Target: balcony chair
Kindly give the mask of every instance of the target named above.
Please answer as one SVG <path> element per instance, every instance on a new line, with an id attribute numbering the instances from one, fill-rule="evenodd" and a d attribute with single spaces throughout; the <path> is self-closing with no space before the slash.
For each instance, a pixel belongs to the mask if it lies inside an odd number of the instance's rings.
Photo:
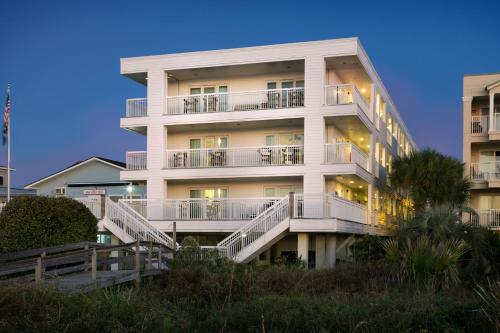
<path id="1" fill-rule="evenodd" d="M 209 152 L 209 156 L 210 166 L 217 167 L 221 167 L 226 165 L 226 152 L 224 151 L 215 151 L 213 152 Z"/>
<path id="2" fill-rule="evenodd" d="M 187 153 L 185 152 L 178 152 L 174 154 L 174 167 L 186 167 L 187 161 Z"/>
<path id="3" fill-rule="evenodd" d="M 200 112 L 199 102 L 199 98 L 196 96 L 192 96 L 194 97 L 189 97 L 185 99 L 184 100 L 184 113 L 196 113 Z"/>
<path id="4" fill-rule="evenodd" d="M 259 150 L 258 150 L 261 157 L 261 161 L 263 165 L 270 165 L 271 163 L 271 158 L 272 154 L 271 153 L 271 148 L 259 148 Z"/>

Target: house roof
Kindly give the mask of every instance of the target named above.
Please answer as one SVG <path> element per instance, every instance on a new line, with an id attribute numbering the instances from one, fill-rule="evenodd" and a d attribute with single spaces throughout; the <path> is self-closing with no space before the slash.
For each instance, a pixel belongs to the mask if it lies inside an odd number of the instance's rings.
<path id="1" fill-rule="evenodd" d="M 486 90 L 488 91 L 500 85 L 500 80 L 497 81 L 492 83 L 487 86 L 486 85 Z"/>
<path id="2" fill-rule="evenodd" d="M 93 161 L 98 161 L 105 164 L 115 167 L 123 171 L 126 167 L 126 163 L 110 159 L 97 156 L 93 156 L 83 160 L 79 161 L 61 170 L 28 184 L 23 188 L 28 189 L 33 189 L 38 184 L 42 182 L 62 174 Z"/>

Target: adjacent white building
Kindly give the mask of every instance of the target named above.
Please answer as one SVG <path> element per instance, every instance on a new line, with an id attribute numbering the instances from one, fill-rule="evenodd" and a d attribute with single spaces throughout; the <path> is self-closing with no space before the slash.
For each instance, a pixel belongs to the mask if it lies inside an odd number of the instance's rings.
<path id="1" fill-rule="evenodd" d="M 265 263 L 298 257 L 316 267 L 333 266 L 337 257 L 344 255 L 357 234 L 386 234 L 397 216 L 405 213 L 405 208 L 392 188 L 387 177 L 394 157 L 410 153 L 416 146 L 393 102 L 358 39 L 349 38 L 321 41 L 128 58 L 121 59 L 121 74 L 144 86 L 144 95 L 126 100 L 126 112 L 120 120 L 121 127 L 147 137 L 147 146 L 144 151 L 127 152 L 127 168 L 120 173 L 121 180 L 147 184 L 147 199 L 125 200 L 113 206 L 106 224 L 122 233 L 123 241 L 135 238 L 120 226 L 117 209 L 125 210 L 136 219 L 135 224 L 154 239 L 163 238 L 168 241 L 175 220 L 178 240 L 187 235 L 195 235 L 202 246 L 211 246 L 241 262 Z"/>

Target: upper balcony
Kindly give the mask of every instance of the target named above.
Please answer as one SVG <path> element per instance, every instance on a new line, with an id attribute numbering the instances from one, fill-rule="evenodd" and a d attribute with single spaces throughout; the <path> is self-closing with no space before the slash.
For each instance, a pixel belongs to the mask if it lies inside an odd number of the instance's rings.
<path id="1" fill-rule="evenodd" d="M 369 170 L 368 157 L 366 153 L 362 151 L 359 147 L 352 143 L 346 142 L 342 142 L 340 143 L 329 143 L 325 144 L 324 149 L 324 159 L 326 164 L 340 164 L 351 163 L 356 164 L 368 171 Z"/>
<path id="2" fill-rule="evenodd" d="M 303 145 L 282 145 L 278 146 L 246 147 L 216 148 L 191 149 L 173 150 L 167 150 L 165 164 L 166 168 L 209 168 L 232 167 L 249 167 L 272 166 L 301 165 L 304 163 L 304 149 Z"/>
<path id="3" fill-rule="evenodd" d="M 369 112 L 369 103 L 366 97 L 362 95 L 358 89 L 355 84 L 339 84 L 335 85 L 329 85 L 325 87 L 325 105 L 331 106 L 332 105 L 338 105 L 355 104 L 359 105 L 362 110 L 369 119 L 371 119 Z"/>
<path id="4" fill-rule="evenodd" d="M 236 92 L 232 93 L 226 92 L 166 97 L 165 115 L 193 114 L 220 112 L 247 111 L 289 108 L 304 107 L 304 87 L 297 87 L 295 88 L 270 89 L 264 90 Z"/>
<path id="5" fill-rule="evenodd" d="M 325 65 L 326 69 L 325 76 L 324 106 L 342 106 L 357 105 L 362 110 L 362 114 L 369 120 L 373 122 L 373 118 L 370 114 L 369 110 L 371 101 L 374 96 L 371 96 L 371 87 L 373 82 L 357 56 L 343 56 L 339 57 L 329 57 L 325 58 Z M 347 107 L 336 108 L 335 112 L 346 116 Z M 352 112 L 352 107 L 349 111 Z"/>

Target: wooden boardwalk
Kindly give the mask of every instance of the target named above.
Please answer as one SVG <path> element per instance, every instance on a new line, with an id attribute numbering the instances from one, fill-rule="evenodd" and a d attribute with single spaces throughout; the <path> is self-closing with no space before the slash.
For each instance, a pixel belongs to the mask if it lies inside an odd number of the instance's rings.
<path id="1" fill-rule="evenodd" d="M 115 285 L 134 281 L 138 283 L 142 277 L 158 275 L 167 268 L 167 262 L 170 254 L 162 244 L 150 242 L 137 242 L 119 245 L 107 246 L 86 242 L 60 246 L 9 253 L 0 254 L 0 285 L 7 285 L 31 283 L 48 285 L 62 291 L 73 291 L 86 292 Z"/>

